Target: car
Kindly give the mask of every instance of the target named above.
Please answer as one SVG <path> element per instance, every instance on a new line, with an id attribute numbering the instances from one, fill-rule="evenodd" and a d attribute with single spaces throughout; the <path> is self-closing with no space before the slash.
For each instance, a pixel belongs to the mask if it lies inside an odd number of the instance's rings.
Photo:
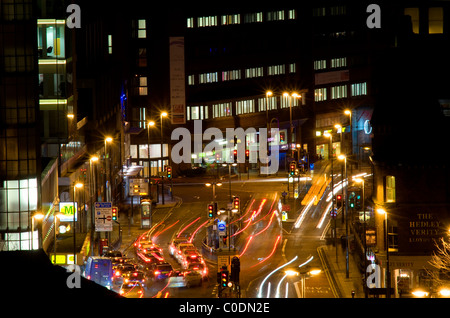
<path id="1" fill-rule="evenodd" d="M 143 287 L 142 283 L 141 283 L 137 281 L 131 281 L 133 282 L 123 283 L 119 291 L 119 294 L 124 297 L 131 298 L 143 298 L 145 293 L 144 287 Z"/>
<path id="2" fill-rule="evenodd" d="M 173 255 L 177 261 L 181 263 L 181 259 L 180 258 L 183 252 L 183 251 L 187 250 L 187 249 L 196 251 L 196 247 L 191 243 L 183 243 L 179 244 Z"/>
<path id="3" fill-rule="evenodd" d="M 145 287 L 145 285 L 147 278 L 147 277 L 143 271 L 136 270 L 134 271 L 126 272 L 123 276 L 124 280 L 124 284 L 125 283 L 136 281 L 141 282 Z"/>
<path id="4" fill-rule="evenodd" d="M 180 243 L 188 243 L 189 239 L 185 237 L 179 237 L 181 238 L 177 238 L 173 239 L 169 247 L 169 251 L 171 256 L 173 256 L 177 248 Z"/>
<path id="5" fill-rule="evenodd" d="M 158 264 L 154 265 L 153 276 L 154 274 L 154 280 L 157 281 L 164 279 L 170 276 L 173 270 L 172 266 L 168 263 L 164 263 L 162 264 Z"/>
<path id="6" fill-rule="evenodd" d="M 164 263 L 165 261 L 163 256 L 158 252 L 137 252 L 139 259 L 145 263 L 158 264 Z"/>
<path id="7" fill-rule="evenodd" d="M 121 264 L 115 269 L 114 276 L 114 283 L 117 284 L 122 284 L 127 275 L 128 272 L 132 272 L 136 270 L 135 266 L 136 265 L 127 263 L 125 264 Z"/>
<path id="8" fill-rule="evenodd" d="M 207 278 L 208 274 L 208 270 L 206 265 L 202 263 L 190 263 L 186 266 L 185 270 L 195 272 L 199 274 L 204 278 Z"/>
<path id="9" fill-rule="evenodd" d="M 199 286 L 201 285 L 203 280 L 202 275 L 195 271 L 174 270 L 171 274 L 169 278 L 168 287 L 173 288 L 181 287 L 185 287 L 189 288 L 195 286 Z"/>
<path id="10" fill-rule="evenodd" d="M 186 272 L 184 276 L 185 286 L 188 288 L 195 286 L 201 286 L 203 279 L 202 275 L 195 271 L 188 271 L 190 272 Z"/>
<path id="11" fill-rule="evenodd" d="M 178 257 L 179 260 L 182 265 L 182 266 L 186 266 L 190 263 L 204 263 L 202 256 L 199 254 L 197 250 L 187 249 L 180 255 Z"/>
<path id="12" fill-rule="evenodd" d="M 117 261 L 121 258 L 123 257 L 122 252 L 112 250 L 114 251 L 108 251 L 102 256 L 110 258 L 113 261 Z"/>

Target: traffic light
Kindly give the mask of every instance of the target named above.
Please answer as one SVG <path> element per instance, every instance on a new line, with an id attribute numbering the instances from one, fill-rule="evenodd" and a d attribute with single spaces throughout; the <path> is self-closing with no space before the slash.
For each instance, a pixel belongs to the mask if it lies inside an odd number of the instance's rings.
<path id="1" fill-rule="evenodd" d="M 280 143 L 284 143 L 286 140 L 286 135 L 284 131 L 283 131 L 279 133 L 280 139 Z"/>
<path id="2" fill-rule="evenodd" d="M 247 162 L 249 159 L 249 150 L 247 150 L 249 149 L 245 150 L 245 158 Z"/>
<path id="3" fill-rule="evenodd" d="M 336 197 L 337 203 L 336 201 L 337 208 L 343 207 L 342 206 L 342 195 L 340 194 L 339 193 Z"/>
<path id="4" fill-rule="evenodd" d="M 233 152 L 234 158 L 234 162 L 237 162 L 237 150 L 234 150 Z"/>
<path id="5" fill-rule="evenodd" d="M 233 199 L 233 209 L 237 209 L 239 212 L 240 206 L 240 198 L 237 196 L 236 195 Z"/>
<path id="6" fill-rule="evenodd" d="M 172 178 L 172 167 L 170 166 L 166 166 L 167 175 L 167 179 L 168 177 L 169 179 Z"/>
<path id="7" fill-rule="evenodd" d="M 290 165 L 289 174 L 290 176 L 294 176 L 295 175 L 296 167 L 296 163 L 295 161 L 291 161 Z"/>
<path id="8" fill-rule="evenodd" d="M 212 204 L 208 204 L 208 208 L 207 206 L 208 212 L 208 216 L 209 218 L 213 218 L 214 216 L 214 205 Z"/>
<path id="9" fill-rule="evenodd" d="M 116 207 L 112 207 L 112 220 L 117 221 L 118 217 L 118 208 Z"/>
<path id="10" fill-rule="evenodd" d="M 226 287 L 228 286 L 229 278 L 229 273 L 225 266 L 223 267 L 222 267 L 220 275 L 220 283 L 222 288 Z"/>
<path id="11" fill-rule="evenodd" d="M 355 203 L 355 207 L 358 209 L 362 209 L 362 197 L 358 192 L 356 195 Z"/>
<path id="12" fill-rule="evenodd" d="M 232 258 L 231 265 L 231 271 L 230 280 L 236 284 L 239 284 L 240 265 L 240 263 L 239 258 L 235 256 L 235 257 Z"/>

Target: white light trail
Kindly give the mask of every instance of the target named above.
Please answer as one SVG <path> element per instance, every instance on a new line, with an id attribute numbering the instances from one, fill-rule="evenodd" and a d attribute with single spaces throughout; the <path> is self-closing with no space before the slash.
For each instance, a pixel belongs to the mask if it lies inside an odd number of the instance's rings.
<path id="1" fill-rule="evenodd" d="M 295 261 L 298 257 L 299 256 L 295 256 L 292 260 L 280 266 L 268 274 L 263 280 L 260 285 L 257 297 L 260 298 L 262 298 L 262 288 L 264 284 L 267 280 L 269 277 L 282 268 L 290 264 Z M 270 281 L 268 285 L 269 287 L 269 291 L 270 289 Z M 267 298 L 269 298 L 268 296 Z"/>
<path id="2" fill-rule="evenodd" d="M 302 211 L 296 221 L 294 225 L 295 228 L 299 228 L 303 221 L 307 213 L 311 207 L 314 202 L 316 198 L 316 196 L 314 196 L 310 201 L 302 210 Z"/>

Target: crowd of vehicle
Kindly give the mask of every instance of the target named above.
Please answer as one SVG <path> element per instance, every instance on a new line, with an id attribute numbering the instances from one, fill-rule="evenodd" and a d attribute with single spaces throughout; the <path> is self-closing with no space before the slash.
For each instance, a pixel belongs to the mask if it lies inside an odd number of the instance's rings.
<path id="1" fill-rule="evenodd" d="M 208 278 L 208 270 L 205 262 L 201 254 L 189 240 L 189 237 L 175 238 L 169 245 L 169 253 L 179 265 L 175 268 L 164 258 L 163 249 L 144 234 L 137 239 L 134 243 L 135 253 L 137 257 L 126 257 L 119 251 L 106 251 L 103 256 L 92 256 L 88 258 L 84 274 L 85 277 L 119 293 L 120 295 L 130 298 L 141 298 L 145 296 L 145 290 L 155 282 L 168 280 L 167 287 L 187 287 L 200 286 L 204 279 Z"/>

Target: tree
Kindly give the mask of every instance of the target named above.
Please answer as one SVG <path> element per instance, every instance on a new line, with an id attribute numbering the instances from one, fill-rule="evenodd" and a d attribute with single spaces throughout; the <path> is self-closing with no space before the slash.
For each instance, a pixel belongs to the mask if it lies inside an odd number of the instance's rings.
<path id="1" fill-rule="evenodd" d="M 436 248 L 432 255 L 431 259 L 428 263 L 438 270 L 427 269 L 427 271 L 435 285 L 440 286 L 444 284 L 449 282 L 450 278 L 450 242 L 447 242 L 444 238 L 440 238 L 440 240 L 435 242 Z"/>

